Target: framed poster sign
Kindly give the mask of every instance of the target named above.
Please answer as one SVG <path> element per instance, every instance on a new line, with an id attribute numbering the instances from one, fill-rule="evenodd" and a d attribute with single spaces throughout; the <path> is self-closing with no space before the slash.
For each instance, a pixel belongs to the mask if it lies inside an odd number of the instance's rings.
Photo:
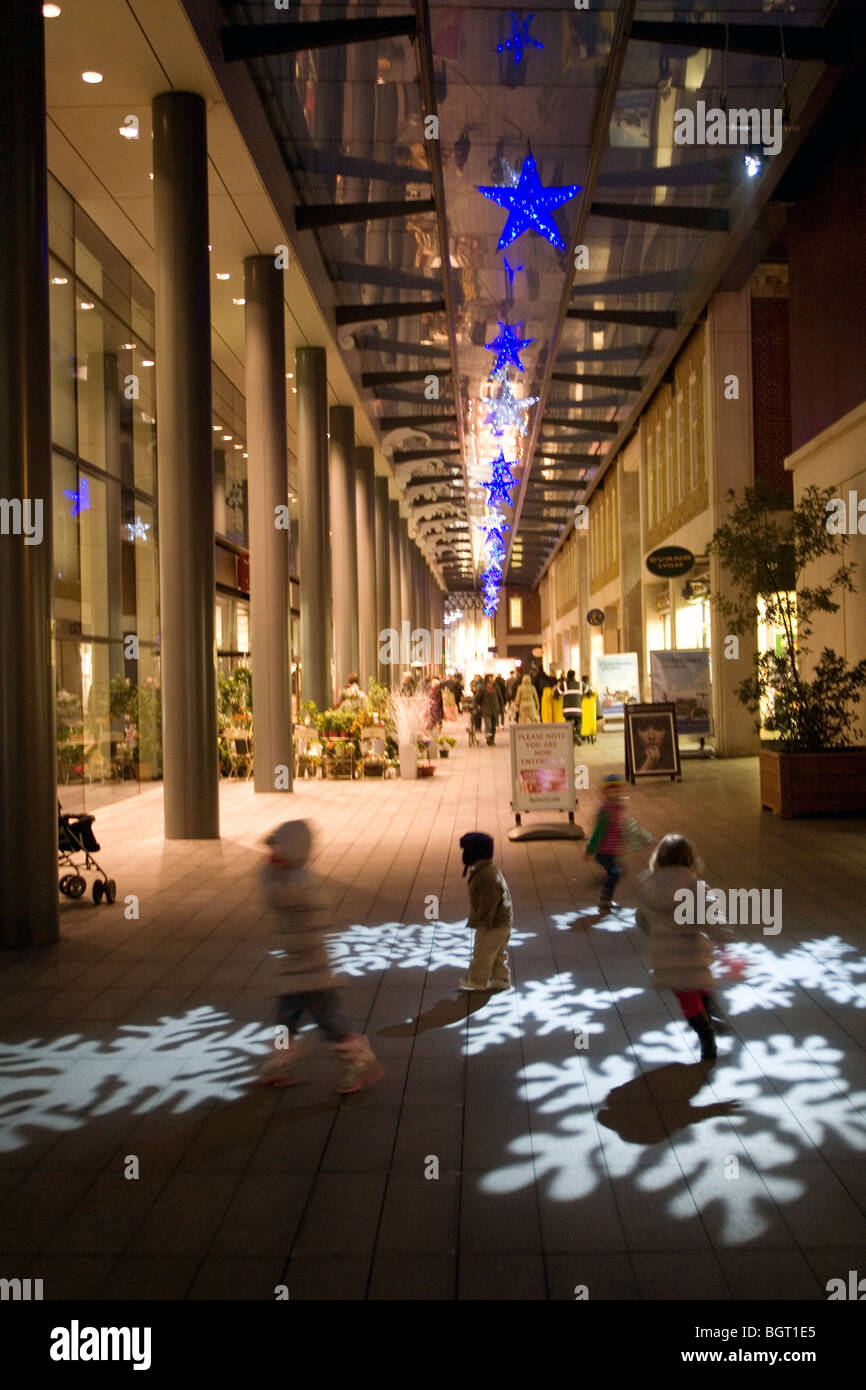
<path id="1" fill-rule="evenodd" d="M 668 776 L 673 780 L 681 780 L 681 770 L 677 731 L 676 707 L 672 702 L 628 705 L 625 710 L 625 746 L 627 779 L 633 784 L 637 777 Z"/>
<path id="2" fill-rule="evenodd" d="M 509 728 L 510 740 L 512 787 L 512 808 L 518 823 L 523 812 L 559 810 L 567 812 L 572 817 L 576 806 L 573 732 L 570 724 L 512 724 Z"/>
<path id="3" fill-rule="evenodd" d="M 596 681 L 600 704 L 600 713 L 603 718 L 621 717 L 627 704 L 637 702 L 640 696 L 637 652 L 599 654 L 595 661 Z"/>
<path id="4" fill-rule="evenodd" d="M 651 685 L 653 701 L 675 704 L 678 730 L 682 734 L 711 734 L 711 712 L 710 653 L 708 649 L 656 650 L 650 653 Z"/>

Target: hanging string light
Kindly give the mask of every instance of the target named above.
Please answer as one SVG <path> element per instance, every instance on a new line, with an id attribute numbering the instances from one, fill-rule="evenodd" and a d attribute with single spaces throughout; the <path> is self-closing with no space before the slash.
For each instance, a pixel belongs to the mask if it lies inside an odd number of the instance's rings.
<path id="1" fill-rule="evenodd" d="M 509 52 L 513 56 L 515 68 L 519 67 L 523 56 L 524 49 L 531 49 L 542 50 L 545 46 L 530 33 L 530 27 L 534 18 L 532 13 L 522 23 L 518 21 L 515 13 L 509 13 L 512 29 L 511 36 L 497 45 L 497 53 Z"/>
<path id="2" fill-rule="evenodd" d="M 487 504 L 488 508 L 494 508 L 500 502 L 507 506 L 511 507 L 511 500 L 510 489 L 517 485 L 517 480 L 511 472 L 510 465 L 511 461 L 506 461 L 502 450 L 500 449 L 499 457 L 491 462 L 491 479 L 480 484 L 488 493 Z"/>
<path id="3" fill-rule="evenodd" d="M 499 396 L 487 402 L 488 412 L 485 423 L 497 438 L 510 429 L 515 430 L 519 437 L 523 437 L 527 431 L 526 413 L 541 398 L 533 397 L 518 399 L 514 396 L 510 382 L 506 376 Z"/>

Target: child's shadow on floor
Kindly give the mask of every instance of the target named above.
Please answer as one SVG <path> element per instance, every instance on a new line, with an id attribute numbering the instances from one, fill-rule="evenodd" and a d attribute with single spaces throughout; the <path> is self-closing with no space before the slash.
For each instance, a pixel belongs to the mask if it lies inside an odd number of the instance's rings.
<path id="1" fill-rule="evenodd" d="M 378 1032 L 377 1036 L 387 1038 L 397 1038 L 410 1037 L 427 1031 L 434 1028 L 442 1028 L 466 1018 L 486 1005 L 489 1001 L 489 992 L 474 992 L 465 994 L 455 1000 L 450 998 L 441 1000 L 432 1007 L 414 1019 L 386 1027 Z"/>
<path id="2" fill-rule="evenodd" d="M 674 1132 L 713 1117 L 737 1114 L 739 1105 L 737 1101 L 719 1102 L 697 1107 L 691 1105 L 691 1099 L 706 1085 L 707 1076 L 701 1064 L 671 1063 L 646 1075 L 641 1075 L 611 1091 L 603 1108 L 597 1117 L 599 1123 L 619 1134 L 626 1142 L 648 1144 L 661 1142 Z"/>

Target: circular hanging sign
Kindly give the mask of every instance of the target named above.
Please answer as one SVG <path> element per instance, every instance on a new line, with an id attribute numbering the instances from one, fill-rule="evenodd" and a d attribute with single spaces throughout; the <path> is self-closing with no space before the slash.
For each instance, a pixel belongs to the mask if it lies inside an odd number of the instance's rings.
<path id="1" fill-rule="evenodd" d="M 603 610 L 597 608 L 590 610 L 587 614 L 587 623 L 593 626 L 603 626 L 605 621 L 605 615 Z"/>
<path id="2" fill-rule="evenodd" d="M 650 573 L 657 577 L 671 579 L 687 574 L 693 567 L 695 562 L 693 553 L 683 547 L 675 546 L 667 546 L 656 549 L 646 557 L 645 564 Z"/>

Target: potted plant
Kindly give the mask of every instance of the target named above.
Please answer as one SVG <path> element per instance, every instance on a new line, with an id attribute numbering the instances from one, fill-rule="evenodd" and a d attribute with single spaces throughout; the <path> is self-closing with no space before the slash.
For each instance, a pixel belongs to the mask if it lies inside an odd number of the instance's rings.
<path id="1" fill-rule="evenodd" d="M 456 744 L 456 740 L 453 736 L 441 735 L 439 739 L 439 754 L 440 758 L 448 758 L 451 750 Z"/>
<path id="2" fill-rule="evenodd" d="M 728 595 L 713 594 L 713 601 L 728 619 L 732 634 L 745 635 L 753 631 L 760 604 L 767 623 L 781 634 L 775 651 L 754 654 L 754 671 L 737 687 L 738 698 L 756 719 L 756 725 L 777 736 L 774 745 L 762 747 L 759 754 L 762 805 L 786 818 L 830 812 L 850 812 L 866 809 L 866 749 L 852 746 L 863 733 L 857 726 L 857 706 L 866 687 L 866 659 L 853 666 L 827 646 L 812 666 L 806 661 L 816 613 L 836 613 L 841 605 L 833 594 L 855 592 L 852 564 L 844 563 L 843 538 L 826 529 L 831 489 L 807 488 L 794 508 L 765 485 L 758 485 L 734 505 L 727 523 L 716 530 L 709 547 L 728 575 Z M 807 573 L 807 568 L 824 560 L 821 573 Z"/>
<path id="3" fill-rule="evenodd" d="M 327 777 L 341 779 L 351 779 L 354 774 L 354 756 L 355 752 L 353 740 L 344 738 L 338 738 L 327 741 L 325 748 L 325 756 L 324 765 Z"/>
<path id="4" fill-rule="evenodd" d="M 418 742 L 427 732 L 429 725 L 429 699 L 422 693 L 404 694 L 396 686 L 390 693 L 387 709 L 387 720 L 399 751 L 401 778 L 414 781 L 417 777 L 418 759 Z"/>

